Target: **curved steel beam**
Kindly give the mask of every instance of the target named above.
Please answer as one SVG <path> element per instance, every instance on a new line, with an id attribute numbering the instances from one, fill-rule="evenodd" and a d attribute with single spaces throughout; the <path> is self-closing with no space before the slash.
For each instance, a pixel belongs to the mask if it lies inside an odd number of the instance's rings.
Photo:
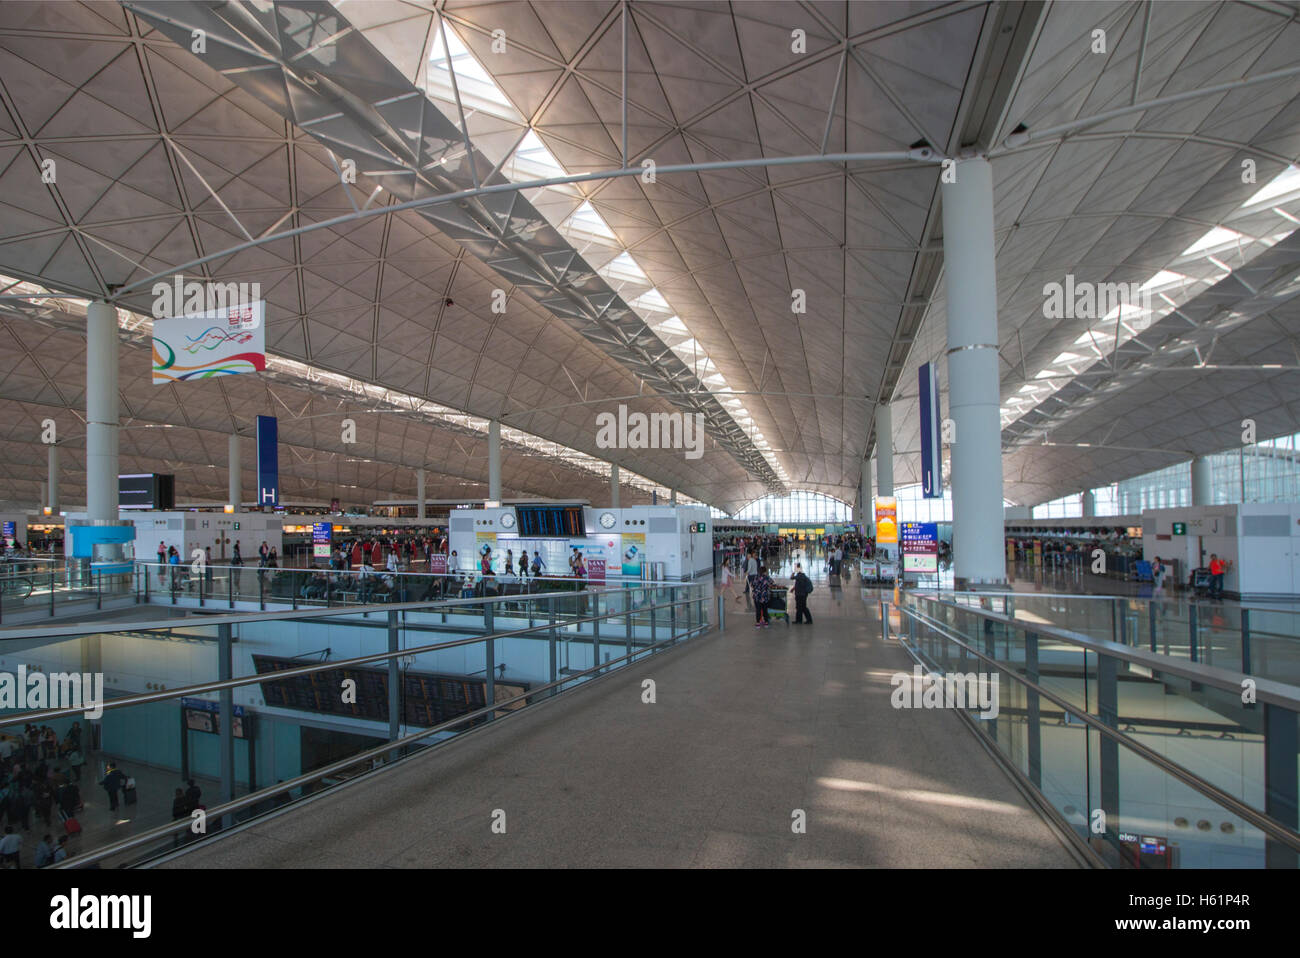
<path id="1" fill-rule="evenodd" d="M 388 206 L 365 209 L 257 238 L 199 258 L 121 286 L 109 298 L 110 302 L 171 276 L 253 248 L 323 229 L 332 228 L 370 217 L 419 209 L 491 194 L 517 192 L 578 183 L 642 175 L 645 171 L 640 168 L 622 168 L 602 171 L 545 178 L 536 180 L 500 183 L 415 199 Z M 817 154 L 669 165 L 655 167 L 655 176 L 747 168 L 787 166 L 816 163 L 846 164 L 855 162 L 896 161 L 910 160 L 922 163 L 940 163 L 944 158 L 930 149 L 861 153 Z"/>

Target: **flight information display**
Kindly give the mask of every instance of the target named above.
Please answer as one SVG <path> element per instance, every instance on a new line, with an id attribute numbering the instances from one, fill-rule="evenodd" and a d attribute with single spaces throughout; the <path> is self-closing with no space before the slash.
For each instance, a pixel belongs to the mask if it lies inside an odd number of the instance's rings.
<path id="1" fill-rule="evenodd" d="M 386 669 L 343 667 L 261 683 L 265 705 L 383 722 L 388 722 L 388 674 Z M 482 678 L 418 672 L 403 670 L 401 686 L 403 723 L 428 728 L 486 706 L 486 681 Z M 254 654 L 252 658 L 259 675 L 303 667 L 303 660 Z M 497 702 L 527 693 L 529 684 L 498 681 L 495 685 Z M 355 701 L 344 702 L 342 692 L 346 679 L 355 682 Z M 500 710 L 512 710 L 525 704 L 525 700 Z M 485 720 L 481 715 L 474 723 Z"/>
<path id="2" fill-rule="evenodd" d="M 585 535 L 585 526 L 582 507 L 578 505 L 565 506 L 559 505 L 520 505 L 515 507 L 519 522 L 519 535 L 523 537 L 581 537 Z"/>

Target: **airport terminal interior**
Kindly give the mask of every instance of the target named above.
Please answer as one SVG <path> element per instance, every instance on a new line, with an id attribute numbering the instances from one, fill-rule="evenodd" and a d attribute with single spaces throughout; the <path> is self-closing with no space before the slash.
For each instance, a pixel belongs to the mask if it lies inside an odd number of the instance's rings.
<path id="1" fill-rule="evenodd" d="M 565 0 L 5 0 L 0 18 L 0 869 L 819 868 L 1296 869 L 1300 838 L 1300 2 Z"/>

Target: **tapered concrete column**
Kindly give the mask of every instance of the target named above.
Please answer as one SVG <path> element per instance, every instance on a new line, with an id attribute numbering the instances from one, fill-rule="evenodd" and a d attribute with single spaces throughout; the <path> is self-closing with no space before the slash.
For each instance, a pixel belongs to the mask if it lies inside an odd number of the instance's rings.
<path id="1" fill-rule="evenodd" d="M 39 484 L 37 511 L 39 513 L 45 505 L 48 505 L 48 483 L 42 480 Z"/>
<path id="2" fill-rule="evenodd" d="M 872 520 L 869 515 L 871 503 L 871 473 L 870 460 L 863 461 L 858 493 L 858 524 L 864 527 Z"/>
<path id="3" fill-rule="evenodd" d="M 677 503 L 677 491 L 674 489 L 670 491 L 670 505 L 675 506 Z"/>
<path id="4" fill-rule="evenodd" d="M 501 446 L 500 425 L 499 421 L 490 421 L 488 435 L 489 479 L 489 500 L 500 503 L 501 497 Z"/>
<path id="5" fill-rule="evenodd" d="M 611 464 L 610 478 L 611 498 L 611 508 L 620 508 L 620 473 L 618 464 Z"/>
<path id="6" fill-rule="evenodd" d="M 49 506 L 52 516 L 58 516 L 60 508 L 59 477 L 59 447 L 51 442 L 48 446 L 47 456 L 48 460 L 48 477 L 47 500 L 45 504 Z"/>
<path id="7" fill-rule="evenodd" d="M 240 438 L 237 434 L 232 433 L 228 438 L 228 491 L 227 500 L 236 512 L 240 512 L 242 500 L 242 470 Z"/>
<path id="8" fill-rule="evenodd" d="M 87 379 L 86 398 L 87 430 L 86 441 L 87 519 L 116 521 L 118 517 L 118 487 L 119 457 L 118 328 L 116 310 L 104 302 L 91 302 L 87 308 Z"/>
<path id="9" fill-rule="evenodd" d="M 1209 457 L 1197 457 L 1191 463 L 1191 493 L 1193 506 L 1207 506 L 1213 504 L 1212 472 Z"/>
<path id="10" fill-rule="evenodd" d="M 876 486 L 878 496 L 894 496 L 893 458 L 894 454 L 892 430 L 892 409 L 888 404 L 877 405 L 875 418 L 876 426 L 876 449 L 877 453 Z"/>
<path id="11" fill-rule="evenodd" d="M 422 519 L 426 519 L 425 483 L 426 477 L 426 473 L 425 469 L 421 468 L 416 470 L 417 488 L 417 518 Z"/>
<path id="12" fill-rule="evenodd" d="M 950 418 L 955 423 L 955 441 L 951 444 L 954 570 L 957 586 L 1006 582 L 1003 516 L 998 330 L 994 244 L 992 169 L 986 158 L 977 157 L 956 162 L 954 183 L 942 183 Z"/>
<path id="13" fill-rule="evenodd" d="M 1082 494 L 1082 517 L 1095 517 L 1096 511 L 1095 494 L 1090 490 L 1084 490 Z"/>

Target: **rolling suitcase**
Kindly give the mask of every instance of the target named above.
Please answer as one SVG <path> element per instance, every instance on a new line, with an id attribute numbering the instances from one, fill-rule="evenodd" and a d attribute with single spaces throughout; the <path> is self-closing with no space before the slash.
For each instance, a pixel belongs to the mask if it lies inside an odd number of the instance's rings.
<path id="1" fill-rule="evenodd" d="M 65 832 L 69 835 L 76 835 L 81 833 L 82 828 L 79 822 L 76 818 L 69 818 L 64 822 Z"/>

